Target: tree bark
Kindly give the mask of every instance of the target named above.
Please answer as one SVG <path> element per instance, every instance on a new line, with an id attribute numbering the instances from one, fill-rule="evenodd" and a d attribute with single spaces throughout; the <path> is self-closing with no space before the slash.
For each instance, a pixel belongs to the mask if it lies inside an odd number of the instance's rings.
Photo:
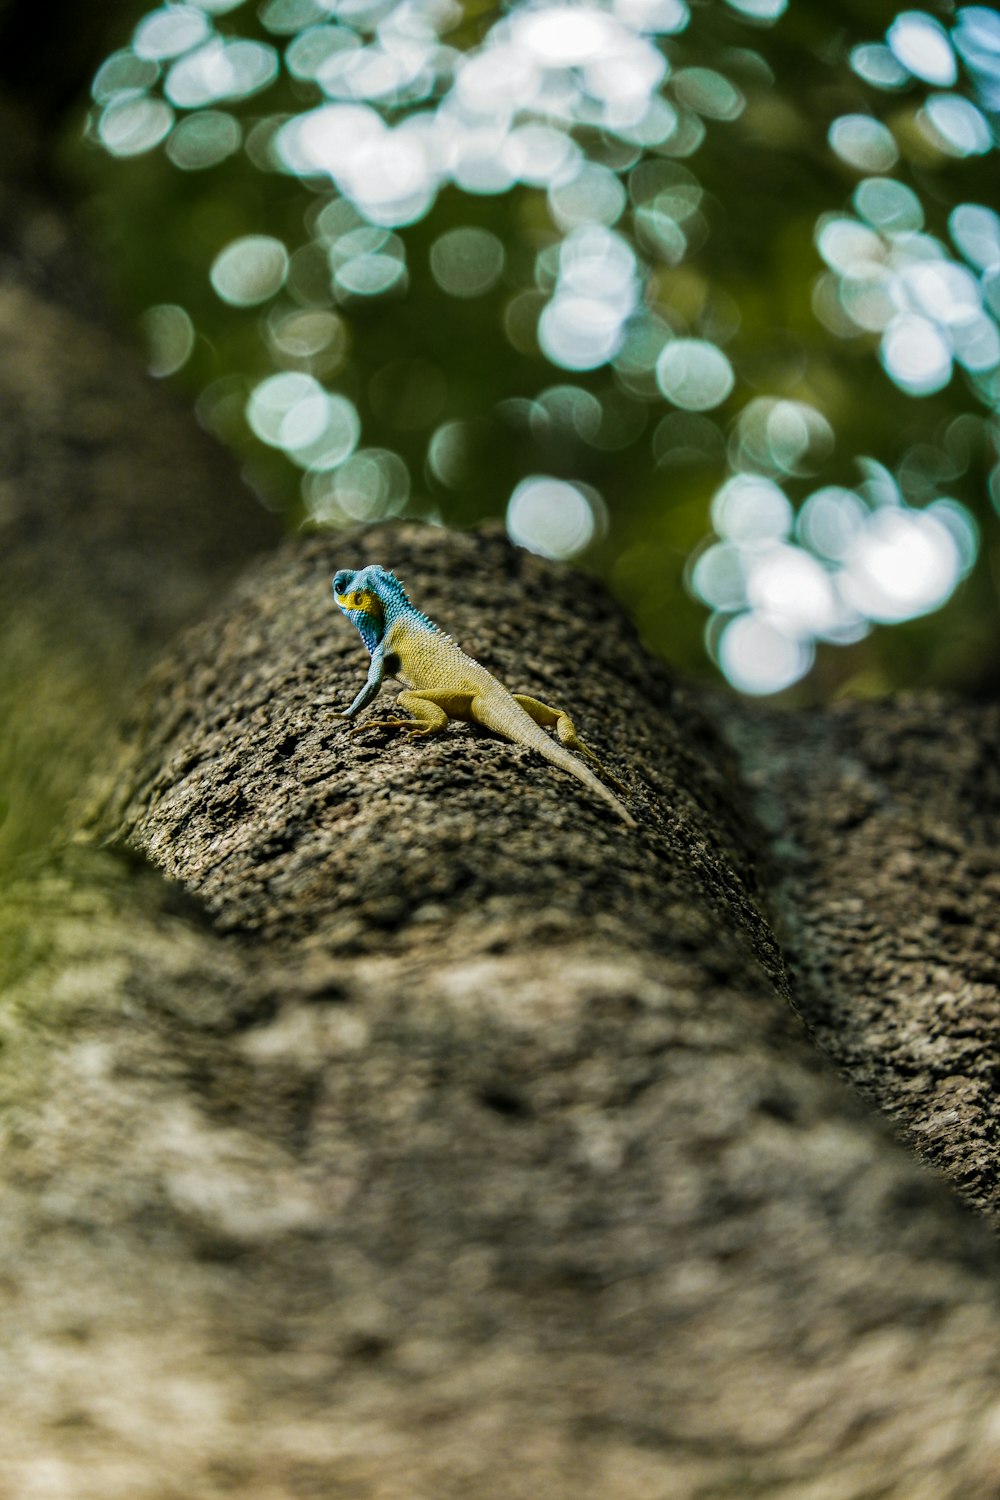
<path id="1" fill-rule="evenodd" d="M 907 700 L 785 720 L 723 702 L 653 663 L 598 585 L 509 547 L 497 530 L 463 536 L 412 525 L 298 539 L 249 564 L 220 599 L 219 578 L 239 562 L 247 515 L 197 434 L 122 362 L 116 341 L 47 300 L 52 290 L 5 301 L 16 336 L 63 321 L 31 346 L 37 405 L 24 401 L 7 490 L 8 677 L 34 686 L 8 697 L 8 722 L 25 746 L 44 744 L 37 702 L 70 661 L 61 771 L 45 783 L 63 833 L 26 811 L 0 906 L 0 1281 L 4 1289 L 5 1362 L 0 1367 L 0 1495 L 106 1500 L 204 1496 L 482 1500 L 722 1500 L 756 1494 L 788 1500 L 995 1500 L 1000 1482 L 1000 1309 L 995 1248 L 984 1227 L 836 1075 L 832 1058 L 984 1209 L 990 1197 L 989 1064 L 973 1045 L 997 998 L 989 895 L 995 812 L 994 712 Z M 359 684 L 365 654 L 328 599 L 335 566 L 373 560 L 398 569 L 420 605 L 513 687 L 561 702 L 631 794 L 640 829 L 627 830 L 579 785 L 522 750 L 464 727 L 412 745 L 382 732 L 354 741 L 332 714 Z M 75 432 L 95 388 L 106 417 L 52 476 L 54 419 Z M 94 651 L 101 689 L 80 699 Z M 56 381 L 51 423 L 32 421 Z"/>
<path id="2" fill-rule="evenodd" d="M 276 520 L 251 504 L 225 454 L 196 427 L 189 411 L 146 376 L 137 348 L 106 315 L 79 252 L 78 232 L 59 199 L 38 190 L 37 132 L 31 119 L 6 107 L 0 109 L 5 155 L 0 192 L 0 411 L 0 720 L 7 728 L 0 743 L 1 853 L 40 845 L 78 785 L 84 766 L 112 736 L 119 713 L 166 639 L 202 609 L 248 557 L 278 536 Z"/>
<path id="3" fill-rule="evenodd" d="M 997 1023 L 1000 1016 L 1000 756 L 999 706 L 926 694 L 875 704 L 843 703 L 823 712 L 786 716 L 724 706 L 724 728 L 738 751 L 772 850 L 768 882 L 777 933 L 793 970 L 796 1004 L 816 1042 L 861 1093 L 892 1119 L 911 1146 L 945 1172 L 964 1198 L 996 1226 L 1000 1213 L 997 1174 Z"/>

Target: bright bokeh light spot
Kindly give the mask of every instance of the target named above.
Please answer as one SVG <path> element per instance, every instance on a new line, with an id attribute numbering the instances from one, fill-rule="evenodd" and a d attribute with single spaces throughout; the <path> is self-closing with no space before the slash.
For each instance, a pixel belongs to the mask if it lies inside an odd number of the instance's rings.
<path id="1" fill-rule="evenodd" d="M 366 104 L 335 104 L 321 107 L 294 118 L 279 131 L 274 144 L 280 159 L 288 169 L 301 175 L 328 174 L 371 223 L 389 227 L 410 223 L 423 216 L 432 203 L 438 182 L 430 169 L 426 143 L 417 127 L 407 128 L 406 123 L 390 130 L 376 111 Z"/>
<path id="2" fill-rule="evenodd" d="M 101 142 L 110 153 L 119 157 L 129 157 L 149 151 L 167 136 L 173 124 L 174 112 L 164 101 L 146 96 L 131 97 L 126 95 L 114 97 L 101 114 L 97 129 Z"/>
<path id="3" fill-rule="evenodd" d="M 656 380 L 663 395 L 675 405 L 688 411 L 705 411 L 720 405 L 730 394 L 736 381 L 729 359 L 715 345 L 703 340 L 677 339 L 666 344 L 656 363 Z"/>
<path id="4" fill-rule="evenodd" d="M 292 40 L 285 51 L 285 64 L 291 75 L 305 81 L 320 82 L 326 64 L 345 50 L 355 51 L 361 46 L 360 37 L 346 28 L 326 25 L 308 28 Z"/>
<path id="5" fill-rule="evenodd" d="M 244 98 L 264 88 L 274 80 L 278 71 L 277 55 L 271 46 L 251 41 L 213 38 L 195 51 L 186 54 L 171 66 L 163 89 L 173 104 L 182 108 L 193 108 L 230 99 Z"/>
<path id="6" fill-rule="evenodd" d="M 640 162 L 630 174 L 629 185 L 632 198 L 637 205 L 651 207 L 681 223 L 696 213 L 703 198 L 703 188 L 691 171 L 679 163 L 653 159 Z"/>
<path id="7" fill-rule="evenodd" d="M 851 49 L 850 64 L 855 73 L 870 85 L 885 89 L 897 89 L 909 82 L 910 75 L 897 59 L 890 48 L 882 44 L 863 44 Z"/>
<path id="8" fill-rule="evenodd" d="M 314 377 L 304 373 L 284 372 L 267 378 L 255 388 L 247 405 L 247 420 L 258 437 L 270 446 L 285 447 L 290 436 L 297 439 L 315 419 L 314 413 L 321 408 L 326 392 Z M 315 429 L 320 430 L 321 422 Z"/>
<path id="9" fill-rule="evenodd" d="M 310 412 L 308 426 L 304 423 L 297 433 L 293 429 L 285 434 L 285 442 L 290 455 L 297 464 L 314 472 L 329 471 L 341 465 L 355 449 L 360 436 L 360 422 L 355 406 L 343 396 L 324 393 L 325 401 L 315 403 L 315 409 Z"/>
<path id="10" fill-rule="evenodd" d="M 949 231 L 957 247 L 969 262 L 984 272 L 1000 271 L 1000 217 L 992 208 L 971 204 L 962 204 L 953 210 L 949 218 Z"/>
<path id="11" fill-rule="evenodd" d="M 820 219 L 817 226 L 817 248 L 824 261 L 834 270 L 844 275 L 856 276 L 881 267 L 884 262 L 886 252 L 880 235 L 853 218 L 837 215 L 827 215 Z"/>
<path id="12" fill-rule="evenodd" d="M 642 147 L 653 147 L 663 145 L 670 140 L 673 155 L 683 154 L 679 148 L 680 138 L 680 120 L 678 112 L 670 102 L 657 93 L 650 97 L 645 111 L 641 118 L 620 126 L 621 138 Z M 693 117 L 695 126 L 703 135 L 704 129 L 700 121 Z"/>
<path id="13" fill-rule="evenodd" d="M 714 528 L 722 536 L 748 549 L 768 547 L 791 532 L 793 517 L 792 507 L 783 491 L 770 480 L 753 475 L 735 475 L 716 492 L 711 505 L 711 517 Z"/>
<path id="14" fill-rule="evenodd" d="M 899 155 L 898 148 L 891 132 L 885 125 L 868 115 L 854 114 L 837 118 L 830 127 L 827 137 L 832 148 L 843 161 L 860 171 L 869 172 L 887 172 L 897 163 Z"/>
<path id="15" fill-rule="evenodd" d="M 346 99 L 369 99 L 391 104 L 400 102 L 410 94 L 424 96 L 433 80 L 433 74 L 427 72 L 435 51 L 433 43 L 410 38 L 410 46 L 394 47 L 387 37 L 370 46 L 347 45 L 334 47 L 314 70 L 314 77 L 328 97 Z"/>
<path id="16" fill-rule="evenodd" d="M 786 12 L 788 5 L 788 0 L 727 0 L 729 7 L 748 19 L 769 24 L 779 19 Z"/>
<path id="17" fill-rule="evenodd" d="M 339 365 L 346 341 L 346 332 L 343 321 L 336 313 L 322 309 L 289 309 L 276 307 L 268 320 L 267 329 L 269 341 L 281 360 L 313 361 L 322 355 L 324 365 Z"/>
<path id="18" fill-rule="evenodd" d="M 813 662 L 814 650 L 812 643 L 783 633 L 770 623 L 753 613 L 744 613 L 737 616 L 726 625 L 718 641 L 717 654 L 720 666 L 728 680 L 740 691 L 755 696 L 777 693 L 799 681 L 807 673 Z"/>
<path id="19" fill-rule="evenodd" d="M 677 34 L 686 27 L 690 19 L 690 11 L 684 0 L 614 0 L 614 10 L 621 21 L 637 30 L 663 34 Z"/>
<path id="20" fill-rule="evenodd" d="M 932 514 L 885 506 L 871 516 L 853 542 L 845 558 L 842 588 L 846 599 L 869 619 L 890 624 L 919 616 L 939 608 L 950 596 L 963 573 L 962 558 L 951 529 Z"/>
<path id="21" fill-rule="evenodd" d="M 322 387 L 313 377 L 303 373 L 285 372 L 267 378 L 254 389 L 247 406 L 247 420 L 258 437 L 270 446 L 281 447 L 286 417 L 300 405 L 319 399 L 325 394 Z"/>
<path id="22" fill-rule="evenodd" d="M 335 283 L 339 290 L 348 296 L 369 297 L 382 295 L 398 286 L 405 279 L 405 266 L 399 258 L 378 252 L 354 257 L 339 266 L 335 275 Z"/>
<path id="23" fill-rule="evenodd" d="M 760 618 L 775 626 L 784 634 L 806 638 L 822 634 L 834 624 L 836 616 L 835 596 L 829 573 L 816 558 L 795 545 L 780 545 L 765 550 L 748 560 L 747 599 Z"/>
<path id="24" fill-rule="evenodd" d="M 745 106 L 745 100 L 741 92 L 722 74 L 714 70 L 701 67 L 689 67 L 676 72 L 673 81 L 674 91 L 679 101 L 700 115 L 713 119 L 728 121 L 738 118 Z"/>
<path id="25" fill-rule="evenodd" d="M 975 373 L 991 371 L 1000 364 L 1000 330 L 994 320 L 984 313 L 979 313 L 949 329 L 955 357 L 964 368 Z"/>
<path id="26" fill-rule="evenodd" d="M 906 312 L 893 319 L 882 338 L 880 357 L 887 372 L 901 389 L 914 396 L 928 395 L 943 389 L 951 378 L 952 368 L 951 350 L 935 323 L 924 317 Z"/>
<path id="27" fill-rule="evenodd" d="M 611 360 L 621 347 L 624 336 L 624 320 L 616 307 L 596 298 L 565 293 L 556 296 L 543 310 L 538 325 L 538 341 L 545 355 L 554 363 L 565 369 L 576 370 L 595 369 Z"/>
<path id="28" fill-rule="evenodd" d="M 268 378 L 256 387 L 247 405 L 246 415 L 251 428 L 262 441 L 287 453 L 300 467 L 319 472 L 335 469 L 352 453 L 360 436 L 360 423 L 355 407 L 346 398 L 328 393 L 313 376 L 302 373 L 286 372 Z"/>
<path id="29" fill-rule="evenodd" d="M 654 254 L 659 261 L 671 266 L 678 265 L 683 259 L 688 247 L 687 237 L 684 230 L 674 217 L 660 209 L 655 203 L 642 205 L 636 212 L 635 221 L 638 237 L 643 246 Z"/>
<path id="30" fill-rule="evenodd" d="M 977 280 L 968 270 L 950 261 L 936 260 L 917 264 L 905 270 L 902 278 L 918 311 L 925 313 L 938 323 L 946 325 L 966 322 L 979 314 L 981 307 L 981 296 Z"/>
<path id="31" fill-rule="evenodd" d="M 581 552 L 593 538 L 596 529 L 593 503 L 582 488 L 563 480 L 537 475 L 523 480 L 514 490 L 507 507 L 507 531 L 514 543 L 549 558 L 567 559 Z"/>
<path id="32" fill-rule="evenodd" d="M 96 73 L 91 88 L 92 97 L 99 104 L 109 103 L 118 94 L 134 95 L 152 86 L 156 81 L 159 71 L 155 62 L 138 58 L 131 49 L 122 49 L 110 55 Z"/>
<path id="33" fill-rule="evenodd" d="M 425 215 L 432 203 L 437 184 L 430 170 L 424 144 L 416 131 L 408 131 L 402 125 L 360 146 L 344 174 L 344 187 L 364 215 L 374 224 L 395 227 L 415 222 Z"/>
<path id="34" fill-rule="evenodd" d="M 584 224 L 611 225 L 619 219 L 626 205 L 626 192 L 618 177 L 606 167 L 595 163 L 581 162 L 573 176 L 551 187 L 549 191 L 549 204 L 553 219 L 561 229 L 568 230 Z"/>
<path id="35" fill-rule="evenodd" d="M 288 254 L 282 242 L 268 235 L 250 235 L 233 241 L 215 258 L 210 273 L 211 285 L 222 300 L 236 307 L 256 306 L 273 297 L 283 285 L 288 271 Z"/>
<path id="36" fill-rule="evenodd" d="M 623 386 L 644 398 L 653 394 L 655 387 L 655 367 L 663 348 L 672 336 L 672 331 L 664 320 L 648 312 L 638 312 L 628 323 L 624 341 L 613 363 Z"/>
<path id="37" fill-rule="evenodd" d="M 959 568 L 961 577 L 967 576 L 975 564 L 979 553 L 980 531 L 975 519 L 966 507 L 954 499 L 942 497 L 928 505 L 924 513 L 945 526 L 951 535 L 959 555 Z"/>
<path id="38" fill-rule="evenodd" d="M 513 179 L 535 186 L 545 186 L 557 184 L 574 176 L 582 159 L 580 148 L 566 133 L 551 126 L 537 123 L 518 125 L 506 135 L 501 150 L 503 164 Z"/>
<path id="39" fill-rule="evenodd" d="M 826 418 L 808 403 L 760 396 L 748 403 L 740 414 L 730 439 L 731 461 L 735 467 L 763 474 L 800 476 L 813 472 L 829 457 L 834 445 L 833 430 Z"/>
<path id="40" fill-rule="evenodd" d="M 922 229 L 924 222 L 924 213 L 919 199 L 913 190 L 893 179 L 876 177 L 866 179 L 857 185 L 853 198 L 859 216 L 884 234 L 913 232 Z"/>
<path id="41" fill-rule="evenodd" d="M 336 290 L 345 298 L 378 296 L 405 285 L 406 267 L 403 243 L 398 237 L 383 230 L 363 225 L 339 236 L 330 248 L 329 259 Z"/>
<path id="42" fill-rule="evenodd" d="M 324 431 L 327 422 L 328 394 L 320 388 L 297 402 L 285 414 L 279 428 L 279 446 L 291 453 L 298 453 L 310 449 Z"/>
<path id="43" fill-rule="evenodd" d="M 604 418 L 604 411 L 600 402 L 592 393 L 572 385 L 559 385 L 548 388 L 539 395 L 532 411 L 531 426 L 537 436 L 545 438 L 554 428 L 573 433 L 592 444 L 598 440 Z"/>
<path id="44" fill-rule="evenodd" d="M 637 289 L 636 279 L 637 265 L 634 253 L 625 240 L 618 234 L 597 226 L 585 226 L 567 235 L 559 250 L 559 282 L 561 287 L 578 294 L 596 297 L 622 309 L 631 309 L 635 304 Z"/>
<path id="45" fill-rule="evenodd" d="M 146 310 L 139 321 L 149 346 L 149 370 L 152 375 L 161 378 L 174 373 L 183 366 L 192 352 L 195 337 L 193 324 L 185 309 L 175 304 L 159 304 Z"/>
<path id="46" fill-rule="evenodd" d="M 838 486 L 825 486 L 809 496 L 802 506 L 797 517 L 796 529 L 798 537 L 815 552 L 832 561 L 838 561 L 844 557 L 863 527 L 869 515 L 868 507 L 854 491 Z"/>
<path id="47" fill-rule="evenodd" d="M 624 33 L 623 43 L 618 50 L 590 63 L 584 71 L 584 81 L 589 94 L 602 105 L 608 124 L 626 129 L 630 126 L 640 126 L 648 110 L 650 97 L 667 73 L 667 62 L 661 51 L 644 39 Z"/>
<path id="48" fill-rule="evenodd" d="M 362 523 L 398 514 L 405 508 L 410 492 L 410 478 L 405 464 L 399 455 L 384 449 L 360 449 L 333 471 L 307 473 L 303 482 L 303 494 L 307 508 L 315 519 L 343 524 L 347 522 Z"/>
<path id="49" fill-rule="evenodd" d="M 454 297 L 469 298 L 480 296 L 492 289 L 502 274 L 505 256 L 503 244 L 497 236 L 488 231 L 471 226 L 453 229 L 440 236 L 431 247 L 430 258 L 432 272 L 441 289 Z"/>
<path id="50" fill-rule="evenodd" d="M 133 38 L 133 50 L 138 57 L 159 60 L 173 58 L 197 46 L 208 37 L 211 28 L 204 11 L 194 5 L 170 4 L 148 14 L 137 25 Z"/>
<path id="51" fill-rule="evenodd" d="M 571 231 L 559 248 L 554 295 L 541 312 L 536 336 L 543 351 L 552 362 L 570 370 L 594 369 L 612 359 L 623 346 L 626 324 L 636 304 L 638 288 L 636 258 L 623 237 L 598 225 L 587 225 Z M 548 278 L 548 261 L 541 260 L 540 276 Z"/>
<path id="52" fill-rule="evenodd" d="M 745 572 L 740 549 L 728 542 L 722 541 L 711 545 L 697 557 L 690 571 L 690 587 L 697 597 L 713 609 L 730 613 L 745 608 L 747 603 Z"/>
<path id="53" fill-rule="evenodd" d="M 456 81 L 456 98 L 471 114 L 490 117 L 510 115 L 516 108 L 528 106 L 533 102 L 540 81 L 536 64 L 524 48 L 502 44 L 488 47 L 461 60 Z"/>
<path id="54" fill-rule="evenodd" d="M 320 0 L 266 0 L 260 10 L 262 22 L 269 31 L 276 34 L 293 34 L 325 18 L 329 7 L 322 4 Z"/>
<path id="55" fill-rule="evenodd" d="M 909 11 L 898 16 L 887 31 L 887 42 L 894 56 L 909 73 L 927 83 L 948 87 L 957 80 L 957 62 L 947 33 L 940 23 L 925 12 Z"/>
<path id="56" fill-rule="evenodd" d="M 514 35 L 518 45 L 548 67 L 575 67 L 600 57 L 618 46 L 621 34 L 612 17 L 594 7 L 582 4 L 545 6 L 535 10 L 525 10 L 515 17 Z"/>
<path id="57" fill-rule="evenodd" d="M 868 457 L 860 457 L 857 462 L 865 477 L 858 487 L 859 493 L 873 510 L 882 507 L 898 508 L 902 503 L 902 493 L 897 477 L 881 463 Z"/>
<path id="58" fill-rule="evenodd" d="M 767 411 L 765 423 L 765 436 L 768 464 L 789 475 L 808 473 L 819 467 L 831 453 L 834 445 L 833 430 L 826 418 L 814 408 L 803 402 L 788 400 L 778 400 Z"/>
<path id="59" fill-rule="evenodd" d="M 929 97 L 919 119 L 930 139 L 944 151 L 953 156 L 983 155 L 993 148 L 994 142 L 989 123 L 981 111 L 970 101 L 955 94 L 937 94 Z"/>
<path id="60" fill-rule="evenodd" d="M 995 9 L 978 5 L 965 5 L 958 10 L 955 24 L 952 31 L 952 41 L 960 53 L 986 107 L 995 113 L 1000 103 L 1000 16 Z"/>
<path id="61" fill-rule="evenodd" d="M 462 190 L 472 194 L 485 196 L 503 193 L 512 188 L 515 178 L 504 152 L 506 133 L 502 124 L 491 121 L 479 126 L 465 129 L 451 144 L 448 152 L 451 180 Z"/>
<path id="62" fill-rule="evenodd" d="M 451 489 L 458 489 L 475 480 L 475 428 L 473 424 L 461 421 L 451 421 L 444 424 L 435 431 L 428 446 L 427 455 L 428 467 L 435 478 Z"/>
<path id="63" fill-rule="evenodd" d="M 241 126 L 234 116 L 221 111 L 207 110 L 187 117 L 178 122 L 167 140 L 166 152 L 176 166 L 186 171 L 202 170 L 215 165 L 235 153 L 242 144 Z"/>
<path id="64" fill-rule="evenodd" d="M 852 324 L 845 331 L 850 337 L 859 329 L 871 332 L 883 332 L 898 314 L 898 305 L 891 276 L 845 279 L 839 290 L 838 304 L 835 317 L 846 313 Z M 842 333 L 841 329 L 834 324 L 833 332 Z"/>

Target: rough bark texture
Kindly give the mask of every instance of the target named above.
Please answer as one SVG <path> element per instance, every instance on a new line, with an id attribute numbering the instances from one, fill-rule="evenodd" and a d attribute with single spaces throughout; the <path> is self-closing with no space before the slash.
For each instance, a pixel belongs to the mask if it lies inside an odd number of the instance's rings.
<path id="1" fill-rule="evenodd" d="M 28 1483 L 43 1432 L 73 1498 L 170 1495 L 555 1496 L 995 1496 L 1000 1472 L 1000 1322 L 992 1247 L 824 1069 L 787 1005 L 785 974 L 766 919 L 734 769 L 689 692 L 675 690 L 595 587 L 486 537 L 410 527 L 294 543 L 254 569 L 156 671 L 89 803 L 89 830 L 140 849 L 195 899 L 186 911 L 150 870 L 134 882 L 114 858 L 80 851 L 11 894 L 9 912 L 30 911 L 32 938 L 11 968 L 5 1049 L 8 1306 L 16 1329 L 0 1464 L 13 1494 Z M 632 787 L 642 830 L 626 831 L 585 790 L 517 748 L 457 727 L 436 744 L 352 741 L 318 701 L 346 701 L 364 656 L 326 597 L 334 566 L 377 557 L 398 567 L 422 602 L 513 684 L 568 701 L 600 752 Z M 37 1361 L 60 1377 L 38 1384 L 23 1375 Z"/>
<path id="2" fill-rule="evenodd" d="M 984 1209 L 992 1203 L 991 1051 L 977 1045 L 994 1003 L 995 714 L 917 702 L 857 706 L 786 723 L 675 685 L 593 584 L 510 549 L 501 538 L 411 527 L 297 541 L 254 565 L 209 609 L 247 534 L 219 493 L 215 460 L 59 290 L 32 284 L 17 240 L 0 310 L 23 355 L 5 366 L 8 469 L 3 492 L 6 728 L 15 746 L 17 842 L 35 847 L 5 874 L 0 910 L 0 1296 L 0 1497 L 4 1500 L 537 1500 L 996 1500 L 1000 1489 L 1000 1314 L 996 1252 L 986 1230 L 836 1077 L 831 1057 Z M 435 743 L 351 739 L 329 711 L 357 688 L 364 654 L 327 597 L 334 565 L 377 559 L 399 567 L 420 603 L 513 685 L 561 701 L 632 792 L 640 829 L 626 830 L 576 783 L 517 748 L 457 726 Z M 57 745 L 38 706 L 63 693 Z M 130 686 L 159 643 L 163 654 L 141 695 Z M 72 791 L 61 845 L 48 825 Z"/>
<path id="3" fill-rule="evenodd" d="M 250 554 L 277 536 L 275 521 L 250 503 L 222 450 L 196 428 L 189 412 L 145 375 L 139 354 L 99 306 L 81 260 L 73 226 L 58 203 L 25 187 L 19 175 L 33 172 L 31 121 L 0 108 L 0 132 L 5 154 L 0 189 L 0 465 L 0 720 L 7 728 L 0 744 L 0 789 L 9 817 L 0 831 L 0 852 L 36 844 L 77 787 L 85 763 L 113 733 L 118 714 L 164 640 L 205 605 Z"/>
<path id="4" fill-rule="evenodd" d="M 769 717 L 728 705 L 722 716 L 757 794 L 756 809 L 772 840 L 775 926 L 794 971 L 796 1004 L 818 1044 L 861 1092 L 894 1120 L 910 1145 L 945 1172 L 964 1197 L 995 1225 L 1000 1215 L 997 1166 L 998 1023 L 1000 1010 L 1000 717 L 998 707 L 922 695 L 873 706 L 848 702 L 821 713 Z"/>

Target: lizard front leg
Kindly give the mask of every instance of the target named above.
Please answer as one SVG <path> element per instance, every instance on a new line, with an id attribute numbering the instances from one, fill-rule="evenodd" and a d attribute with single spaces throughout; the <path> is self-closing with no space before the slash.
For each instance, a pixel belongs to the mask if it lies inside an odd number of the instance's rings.
<path id="1" fill-rule="evenodd" d="M 410 738 L 425 737 L 444 731 L 449 719 L 467 719 L 471 717 L 472 694 L 446 690 L 428 690 L 406 689 L 397 698 L 397 705 L 412 715 L 410 719 L 373 720 L 358 726 L 350 732 L 352 736 L 370 729 L 398 728 L 408 730 Z"/>
<path id="2" fill-rule="evenodd" d="M 559 741 L 569 749 L 575 751 L 591 762 L 609 784 L 622 794 L 627 795 L 627 788 L 605 769 L 597 756 L 579 739 L 573 722 L 565 712 L 554 708 L 526 695 L 512 694 L 515 700 L 537 724 L 544 728 L 555 728 Z"/>
<path id="3" fill-rule="evenodd" d="M 375 698 L 381 690 L 384 674 L 384 660 L 381 652 L 376 652 L 372 657 L 366 681 L 349 708 L 338 713 L 337 717 L 344 719 L 351 719 Z"/>

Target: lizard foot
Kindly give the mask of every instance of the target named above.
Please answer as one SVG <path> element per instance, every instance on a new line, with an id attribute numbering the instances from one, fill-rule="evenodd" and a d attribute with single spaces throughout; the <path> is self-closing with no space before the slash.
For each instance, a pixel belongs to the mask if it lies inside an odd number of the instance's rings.
<path id="1" fill-rule="evenodd" d="M 348 737 L 353 738 L 369 731 L 396 727 L 396 721 L 388 721 L 379 719 L 375 719 L 353 727 L 349 732 Z"/>

